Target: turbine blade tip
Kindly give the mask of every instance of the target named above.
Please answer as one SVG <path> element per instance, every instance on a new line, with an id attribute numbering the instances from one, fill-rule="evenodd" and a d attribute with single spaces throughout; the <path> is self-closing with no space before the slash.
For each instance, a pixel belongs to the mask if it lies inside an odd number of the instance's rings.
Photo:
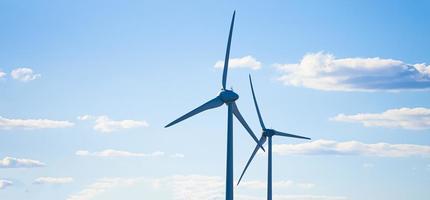
<path id="1" fill-rule="evenodd" d="M 243 173 L 242 175 L 238 181 L 237 183 L 237 187 L 239 185 L 243 177 Z"/>
<path id="2" fill-rule="evenodd" d="M 170 123 L 166 125 L 165 124 L 164 128 L 167 128 L 173 125 L 174 124 Z"/>

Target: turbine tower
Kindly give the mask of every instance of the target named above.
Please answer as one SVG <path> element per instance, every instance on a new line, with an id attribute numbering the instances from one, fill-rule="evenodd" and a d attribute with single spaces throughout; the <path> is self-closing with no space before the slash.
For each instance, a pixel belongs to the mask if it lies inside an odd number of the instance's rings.
<path id="1" fill-rule="evenodd" d="M 253 152 L 244 169 L 237 184 L 238 186 L 240 182 L 249 165 L 253 159 L 257 152 L 259 148 L 258 147 L 264 144 L 268 137 L 268 161 L 267 194 L 267 198 L 268 200 L 272 200 L 272 136 L 280 136 L 297 138 L 310 140 L 310 138 L 281 132 L 273 129 L 267 129 L 265 126 L 259 109 L 255 95 L 252 82 L 251 75 L 249 75 L 249 79 L 253 97 L 254 102 L 258 117 L 262 130 L 262 135 L 259 141 L 259 145 L 257 145 Z"/>
<path id="2" fill-rule="evenodd" d="M 233 200 L 233 115 L 237 118 L 257 144 L 260 147 L 264 150 L 264 149 L 259 143 L 258 139 L 248 125 L 244 119 L 239 111 L 237 106 L 235 102 L 239 97 L 236 93 L 231 90 L 226 89 L 227 76 L 229 59 L 230 49 L 235 16 L 235 11 L 234 11 L 231 23 L 226 52 L 222 80 L 222 89 L 216 97 L 193 110 L 182 116 L 165 126 L 165 128 L 169 127 L 188 118 L 206 110 L 212 109 L 220 106 L 224 104 L 228 107 L 227 118 L 227 150 L 226 173 L 226 200 Z"/>

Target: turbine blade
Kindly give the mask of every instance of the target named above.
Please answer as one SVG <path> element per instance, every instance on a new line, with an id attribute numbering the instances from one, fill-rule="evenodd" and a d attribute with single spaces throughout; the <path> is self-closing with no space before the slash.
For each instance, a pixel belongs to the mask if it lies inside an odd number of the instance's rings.
<path id="1" fill-rule="evenodd" d="M 192 116 L 209 109 L 215 108 L 220 106 L 223 105 L 224 102 L 218 97 L 215 98 L 209 101 L 197 108 L 184 115 L 173 121 L 164 127 L 166 128 L 171 126 Z"/>
<path id="2" fill-rule="evenodd" d="M 281 132 L 275 130 L 275 135 L 287 137 L 290 137 L 297 138 L 310 140 L 311 138 L 306 137 L 297 135 L 290 134 Z"/>
<path id="3" fill-rule="evenodd" d="M 229 56 L 230 52 L 230 48 L 232 36 L 233 29 L 235 17 L 235 11 L 234 11 L 230 27 L 230 30 L 228 40 L 226 52 L 225 58 L 223 71 L 222 84 L 223 89 L 226 89 L 227 74 L 228 70 Z"/>
<path id="4" fill-rule="evenodd" d="M 259 143 L 258 139 L 253 132 L 244 119 L 239 111 L 239 110 L 235 102 L 232 103 L 233 113 L 240 122 L 250 135 L 255 141 L 262 149 L 264 151 L 265 151 L 264 147 L 261 145 Z"/>
<path id="5" fill-rule="evenodd" d="M 253 87 L 251 76 L 249 73 L 250 87 L 251 85 L 251 87 L 253 98 L 255 106 L 258 116 L 260 124 L 262 128 L 262 129 L 266 129 L 261 115 L 258 105 L 255 95 L 255 93 Z"/>
<path id="6" fill-rule="evenodd" d="M 256 146 L 244 169 L 241 175 L 239 180 L 238 181 L 237 185 L 239 185 L 246 171 L 259 149 L 259 145 L 256 145 Z M 261 136 L 259 143 L 261 145 L 265 144 L 266 138 L 265 136 Z"/>

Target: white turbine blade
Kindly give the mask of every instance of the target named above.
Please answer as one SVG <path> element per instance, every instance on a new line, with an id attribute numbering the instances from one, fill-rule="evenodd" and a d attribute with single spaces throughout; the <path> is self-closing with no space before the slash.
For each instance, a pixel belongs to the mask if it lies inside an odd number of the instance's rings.
<path id="1" fill-rule="evenodd" d="M 215 98 L 209 101 L 197 108 L 184 115 L 173 121 L 164 127 L 166 128 L 171 126 L 192 116 L 209 109 L 215 108 L 220 106 L 223 105 L 224 102 L 218 97 Z"/>
<path id="2" fill-rule="evenodd" d="M 258 116 L 260 124 L 262 128 L 262 129 L 266 129 L 261 115 L 257 102 L 254 91 L 252 82 L 251 77 L 251 75 L 249 75 L 249 77 L 252 93 L 254 102 Z"/>
<path id="3" fill-rule="evenodd" d="M 259 145 L 256 145 L 256 146 L 244 169 L 241 175 L 239 180 L 238 181 L 237 185 L 239 185 L 241 180 L 243 177 L 246 171 L 259 149 Z M 266 141 L 266 137 L 265 136 L 261 136 L 259 143 L 262 146 L 265 142 Z"/>
<path id="4" fill-rule="evenodd" d="M 228 70 L 229 57 L 230 51 L 231 42 L 233 29 L 235 16 L 235 11 L 234 11 L 231 23 L 229 35 L 228 40 L 226 52 L 223 71 L 222 85 L 223 89 L 226 89 L 227 74 Z"/>
<path id="5" fill-rule="evenodd" d="M 311 138 L 306 137 L 297 135 L 290 134 L 277 131 L 275 131 L 275 135 L 287 137 L 290 137 L 297 138 L 310 140 Z"/>
<path id="6" fill-rule="evenodd" d="M 244 119 L 239 111 L 239 110 L 235 102 L 232 103 L 233 113 L 240 122 L 250 135 L 260 147 L 264 151 L 265 151 L 264 147 L 261 145 L 259 143 L 258 139 L 253 132 Z"/>

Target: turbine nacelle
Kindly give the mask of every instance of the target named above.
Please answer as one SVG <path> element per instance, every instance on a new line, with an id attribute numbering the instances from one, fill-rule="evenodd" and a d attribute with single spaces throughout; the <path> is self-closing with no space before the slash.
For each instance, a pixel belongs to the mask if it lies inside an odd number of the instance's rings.
<path id="1" fill-rule="evenodd" d="M 264 129 L 263 131 L 263 135 L 267 137 L 272 137 L 270 136 L 276 135 L 276 131 L 272 129 Z"/>
<path id="2" fill-rule="evenodd" d="M 239 98 L 239 95 L 231 90 L 229 90 L 223 89 L 218 95 L 218 96 L 223 102 L 227 104 L 227 103 L 231 103 L 235 101 Z"/>

